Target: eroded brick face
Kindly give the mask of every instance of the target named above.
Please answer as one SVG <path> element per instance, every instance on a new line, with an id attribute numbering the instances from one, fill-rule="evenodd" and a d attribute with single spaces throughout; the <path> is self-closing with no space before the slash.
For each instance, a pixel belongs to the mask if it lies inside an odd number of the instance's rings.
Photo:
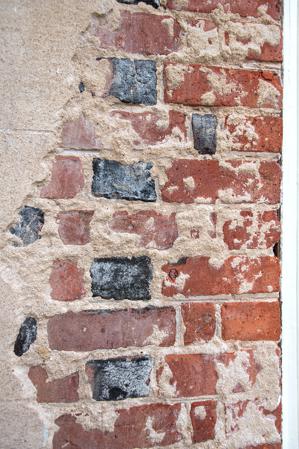
<path id="1" fill-rule="evenodd" d="M 282 123 L 282 49 L 281 2 L 277 0 L 111 0 L 94 3 L 84 1 L 84 14 L 78 14 L 74 24 L 69 20 L 63 45 L 72 46 L 73 53 L 66 52 L 67 76 L 54 96 L 63 95 L 51 139 L 51 152 L 44 157 L 40 174 L 23 204 L 19 204 L 6 233 L 17 272 L 5 265 L 0 277 L 14 286 L 11 305 L 19 291 L 24 306 L 14 327 L 15 343 L 10 345 L 15 365 L 14 375 L 20 378 L 32 410 L 38 409 L 43 428 L 50 429 L 47 449 L 225 448 L 230 449 L 281 449 L 281 400 L 280 233 Z"/>

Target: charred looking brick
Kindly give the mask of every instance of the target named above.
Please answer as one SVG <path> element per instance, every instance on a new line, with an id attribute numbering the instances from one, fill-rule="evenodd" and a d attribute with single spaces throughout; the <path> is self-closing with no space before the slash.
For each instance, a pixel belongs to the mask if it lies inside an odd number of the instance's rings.
<path id="1" fill-rule="evenodd" d="M 32 343 L 36 340 L 37 334 L 37 323 L 35 318 L 31 317 L 27 317 L 22 324 L 19 330 L 19 332 L 15 342 L 14 349 L 14 353 L 19 357 L 23 355 L 24 353 L 28 351 Z"/>
<path id="2" fill-rule="evenodd" d="M 192 126 L 194 141 L 194 148 L 201 154 L 215 154 L 216 150 L 217 140 L 216 135 L 217 121 L 217 117 L 211 114 L 202 115 L 196 114 L 192 114 Z"/>
<path id="3" fill-rule="evenodd" d="M 120 3 L 129 4 L 137 4 L 141 2 L 145 3 L 154 7 L 154 8 L 158 8 L 160 5 L 160 0 L 116 0 Z"/>
<path id="4" fill-rule="evenodd" d="M 93 398 L 98 401 L 120 400 L 130 398 L 144 397 L 149 395 L 150 389 L 150 375 L 152 368 L 152 360 L 148 357 L 129 359 L 124 358 L 105 360 L 96 360 L 87 363 L 87 372 L 92 386 Z"/>
<path id="5" fill-rule="evenodd" d="M 19 212 L 20 218 L 18 223 L 10 229 L 10 232 L 18 237 L 22 240 L 24 246 L 31 244 L 40 238 L 39 234 L 43 226 L 44 222 L 44 213 L 41 209 L 28 206 L 24 206 Z"/>
<path id="6" fill-rule="evenodd" d="M 150 285 L 152 278 L 152 266 L 150 258 L 146 256 L 128 258 L 124 257 L 116 258 L 103 258 L 95 259 L 91 267 L 92 289 L 92 293 L 94 297 L 99 296 L 106 299 L 112 299 L 121 300 L 125 299 L 134 300 L 148 300 L 151 298 L 150 291 Z"/>
<path id="7" fill-rule="evenodd" d="M 111 95 L 126 103 L 152 105 L 157 104 L 157 93 L 156 86 L 157 82 L 156 69 L 156 62 L 149 60 L 138 60 L 120 59 L 112 58 L 113 70 L 113 78 L 109 93 Z"/>
<path id="8" fill-rule="evenodd" d="M 142 200 L 141 201 L 151 202 L 156 201 L 155 183 L 151 176 L 150 170 L 152 167 L 152 163 L 148 162 L 140 162 L 129 165 L 125 165 L 113 160 L 103 160 L 98 158 L 93 160 L 93 170 L 94 174 L 92 184 L 92 193 L 96 196 L 111 199 Z"/>

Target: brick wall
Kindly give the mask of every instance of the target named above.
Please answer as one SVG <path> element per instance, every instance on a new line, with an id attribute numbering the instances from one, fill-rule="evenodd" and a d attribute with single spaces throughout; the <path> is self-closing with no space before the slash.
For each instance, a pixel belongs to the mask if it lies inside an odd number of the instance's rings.
<path id="1" fill-rule="evenodd" d="M 73 58 L 72 96 L 61 111 L 55 150 L 43 160 L 49 174 L 38 182 L 10 228 L 11 241 L 16 248 L 30 245 L 32 253 L 41 257 L 42 266 L 32 268 L 38 278 L 37 293 L 42 292 L 44 304 L 28 313 L 23 322 L 16 324 L 15 355 L 24 372 L 49 430 L 44 447 L 55 449 L 132 449 L 136 448 L 281 449 L 279 258 L 280 155 L 282 134 L 281 111 L 282 100 L 281 67 L 282 55 L 281 10 L 279 0 L 236 1 L 160 0 L 110 0 L 101 11 L 91 14 L 88 27 L 76 36 L 77 48 Z"/>

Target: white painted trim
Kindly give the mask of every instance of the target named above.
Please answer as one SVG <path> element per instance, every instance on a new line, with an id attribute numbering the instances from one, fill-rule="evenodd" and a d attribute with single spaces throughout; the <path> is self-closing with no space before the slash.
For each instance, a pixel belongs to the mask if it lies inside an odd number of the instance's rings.
<path id="1" fill-rule="evenodd" d="M 299 123 L 298 104 L 298 34 L 299 30 L 298 21 L 298 0 L 284 0 L 284 128 L 283 151 L 282 222 L 283 233 L 282 238 L 282 353 L 283 391 L 282 395 L 283 413 L 283 449 L 299 449 L 299 429 L 298 420 L 299 398 L 298 394 L 299 378 L 298 362 L 299 354 L 298 325 L 299 321 L 298 308 L 298 261 L 299 257 L 298 232 L 299 207 L 298 182 L 298 129 Z"/>

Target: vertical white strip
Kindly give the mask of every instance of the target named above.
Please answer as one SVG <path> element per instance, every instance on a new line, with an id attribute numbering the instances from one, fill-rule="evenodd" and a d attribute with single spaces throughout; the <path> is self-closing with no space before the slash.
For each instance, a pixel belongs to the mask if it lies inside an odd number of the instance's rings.
<path id="1" fill-rule="evenodd" d="M 298 195 L 298 129 L 299 125 L 298 112 L 298 0 L 284 0 L 284 85 L 284 126 L 283 155 L 282 220 L 283 232 L 282 241 L 282 352 L 283 392 L 282 396 L 283 410 L 283 449 L 299 449 L 298 420 L 299 396 L 298 398 L 299 372 L 298 366 L 299 354 L 298 325 L 299 321 L 298 309 L 298 252 L 299 248 L 298 241 L 298 222 L 299 218 Z"/>

